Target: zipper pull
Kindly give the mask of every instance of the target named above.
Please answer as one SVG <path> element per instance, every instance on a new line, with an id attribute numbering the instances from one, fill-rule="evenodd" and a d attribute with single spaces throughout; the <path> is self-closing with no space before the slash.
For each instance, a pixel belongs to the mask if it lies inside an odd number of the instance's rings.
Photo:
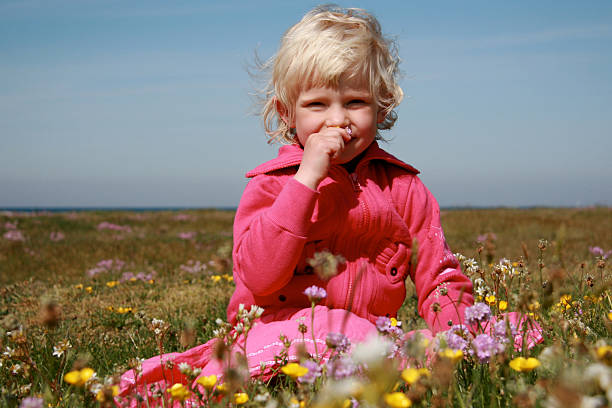
<path id="1" fill-rule="evenodd" d="M 358 175 L 355 173 L 351 173 L 350 175 L 352 184 L 355 192 L 359 192 L 361 191 L 361 187 L 359 182 Z"/>

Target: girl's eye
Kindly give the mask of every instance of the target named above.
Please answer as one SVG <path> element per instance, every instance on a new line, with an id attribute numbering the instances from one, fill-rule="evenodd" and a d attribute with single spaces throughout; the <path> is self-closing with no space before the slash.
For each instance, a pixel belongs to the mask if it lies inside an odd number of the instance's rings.
<path id="1" fill-rule="evenodd" d="M 311 102 L 307 105 L 313 107 L 318 107 L 323 106 L 323 103 L 321 102 Z"/>
<path id="2" fill-rule="evenodd" d="M 351 100 L 348 104 L 351 105 L 360 104 L 364 104 L 365 102 L 364 100 L 360 99 L 355 99 Z"/>

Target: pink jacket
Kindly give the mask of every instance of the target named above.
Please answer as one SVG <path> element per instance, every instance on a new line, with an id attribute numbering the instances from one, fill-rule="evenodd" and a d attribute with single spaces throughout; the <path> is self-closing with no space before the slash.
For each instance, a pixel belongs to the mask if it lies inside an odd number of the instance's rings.
<path id="1" fill-rule="evenodd" d="M 233 270 L 236 288 L 228 307 L 228 320 L 234 323 L 239 304 L 260 306 L 265 309 L 264 316 L 281 315 L 284 309 L 308 308 L 310 304 L 303 292 L 308 286 L 315 285 L 325 288 L 328 295 L 322 304 L 330 308 L 350 309 L 354 313 L 373 322 L 380 316 L 394 317 L 406 297 L 405 280 L 409 275 L 415 284 L 418 297 L 418 311 L 433 331 L 447 330 L 449 320 L 457 323 L 465 308 L 473 304 L 471 281 L 461 272 L 457 261 L 447 246 L 441 227 L 438 203 L 417 176 L 418 171 L 383 150 L 374 142 L 367 150 L 353 173 L 349 174 L 342 166 L 332 165 L 328 175 L 314 192 L 293 178 L 304 152 L 299 145 L 281 146 L 277 158 L 263 164 L 246 174 L 252 178 L 245 189 L 234 222 Z M 316 276 L 307 262 L 315 253 L 326 249 L 347 259 L 336 276 L 325 282 Z M 437 289 L 443 284 L 449 295 L 441 295 Z M 418 252 L 414 258 L 412 254 L 413 243 Z M 461 300 L 461 305 L 452 305 L 453 301 Z"/>

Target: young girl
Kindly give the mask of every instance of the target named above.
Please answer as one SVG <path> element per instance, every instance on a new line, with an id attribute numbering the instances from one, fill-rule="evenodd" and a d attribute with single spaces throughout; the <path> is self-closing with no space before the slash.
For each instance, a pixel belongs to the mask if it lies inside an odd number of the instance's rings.
<path id="1" fill-rule="evenodd" d="M 354 344 L 365 340 L 375 330 L 378 317 L 395 317 L 405 298 L 405 279 L 413 279 L 418 297 L 418 310 L 433 334 L 461 321 L 464 309 L 473 303 L 471 282 L 462 272 L 456 259 L 447 246 L 441 226 L 438 204 L 418 177 L 418 171 L 380 148 L 378 131 L 391 128 L 396 120 L 394 109 L 401 101 L 403 93 L 397 81 L 399 59 L 393 43 L 382 35 L 379 24 L 373 16 L 361 10 L 323 7 L 310 12 L 284 35 L 279 51 L 269 64 L 272 72 L 263 113 L 266 130 L 272 140 L 284 142 L 277 157 L 246 173 L 251 179 L 242 197 L 234 222 L 233 270 L 236 287 L 227 310 L 229 323 L 235 323 L 241 304 L 248 310 L 253 304 L 265 310 L 250 332 L 245 348 L 250 376 L 270 377 L 277 369 L 275 358 L 285 346 L 278 336 L 282 335 L 291 342 L 288 358 L 294 362 L 298 357 L 298 346 L 303 345 L 312 356 L 324 351 L 328 334 L 342 332 Z M 188 380 L 178 370 L 180 362 L 202 369 L 202 375 L 224 376 L 223 368 L 213 356 L 213 340 L 189 351 L 159 356 L 143 362 L 141 375 L 136 378 L 131 370 L 123 375 L 121 386 L 123 395 L 160 381 L 167 385 Z M 341 258 L 335 275 L 326 280 L 314 273 L 312 265 L 316 254 L 325 251 Z M 326 295 L 314 309 L 314 328 L 310 328 L 311 302 L 313 285 L 325 289 Z M 173 366 L 162 362 L 172 360 Z"/>

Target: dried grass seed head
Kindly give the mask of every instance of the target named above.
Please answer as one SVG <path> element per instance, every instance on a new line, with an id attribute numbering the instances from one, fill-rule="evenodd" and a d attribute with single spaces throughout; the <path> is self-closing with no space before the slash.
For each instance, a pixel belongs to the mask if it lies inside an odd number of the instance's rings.
<path id="1" fill-rule="evenodd" d="M 394 108 L 398 106 L 403 97 L 403 92 L 398 82 L 400 60 L 395 42 L 383 35 L 378 20 L 371 14 L 361 9 L 330 6 L 320 6 L 307 13 L 301 20 L 287 31 L 282 38 L 279 50 L 270 60 L 261 64 L 260 69 L 270 77 L 262 95 L 263 103 L 262 113 L 265 130 L 271 142 L 294 143 L 294 135 L 289 126 L 294 117 L 294 108 L 300 91 L 314 87 L 325 87 L 338 88 L 345 81 L 364 85 L 369 89 L 385 119 L 377 125 L 379 130 L 390 129 L 394 124 L 397 118 Z M 277 109 L 277 102 L 286 110 L 284 119 Z"/>

